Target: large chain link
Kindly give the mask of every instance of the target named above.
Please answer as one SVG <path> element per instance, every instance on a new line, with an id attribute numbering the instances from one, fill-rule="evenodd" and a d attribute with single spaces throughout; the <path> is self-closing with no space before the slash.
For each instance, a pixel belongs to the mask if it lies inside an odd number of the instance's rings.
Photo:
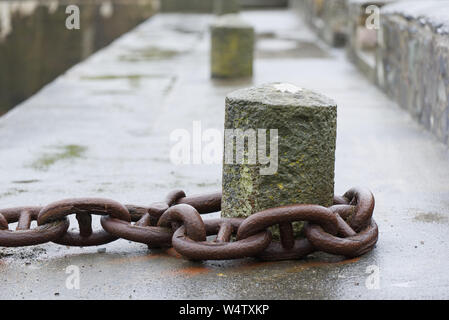
<path id="1" fill-rule="evenodd" d="M 169 193 L 164 202 L 153 203 L 146 207 L 124 205 L 109 199 L 92 198 L 70 199 L 55 202 L 45 207 L 24 207 L 0 209 L 0 246 L 11 247 L 29 246 L 50 242 L 71 246 L 95 246 L 105 244 L 121 238 L 145 244 L 152 248 L 163 248 L 172 247 L 179 253 L 190 260 L 220 260 L 253 257 L 264 260 L 300 259 L 316 251 L 349 257 L 360 256 L 373 249 L 378 239 L 378 228 L 373 218 L 374 198 L 371 192 L 363 188 L 353 188 L 343 195 L 334 197 L 334 205 L 328 208 L 319 205 L 297 204 L 268 209 L 254 214 L 245 219 L 229 218 L 203 220 L 201 214 L 217 212 L 221 210 L 221 193 L 216 193 L 187 197 L 183 191 L 177 190 Z M 304 237 L 295 240 L 292 222 L 304 221 Z M 75 214 L 79 227 L 79 232 L 68 231 L 69 223 L 67 216 Z M 91 214 L 101 215 L 101 230 L 93 231 Z M 279 225 L 280 240 L 272 239 L 270 227 Z M 8 230 L 10 223 L 18 223 L 15 230 Z M 37 220 L 37 228 L 30 228 L 32 220 Z M 214 235 L 214 239 L 208 242 L 208 237 Z"/>

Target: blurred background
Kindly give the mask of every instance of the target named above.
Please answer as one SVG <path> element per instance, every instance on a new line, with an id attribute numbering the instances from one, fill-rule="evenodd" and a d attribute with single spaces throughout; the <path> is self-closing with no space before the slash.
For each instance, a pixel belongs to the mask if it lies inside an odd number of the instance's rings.
<path id="1" fill-rule="evenodd" d="M 0 116 L 35 93 L 46 84 L 50 82 L 69 68 L 110 43 L 115 39 L 158 12 L 168 12 L 193 11 L 203 13 L 213 13 L 213 1 L 207 0 L 91 0 L 0 0 Z M 288 0 L 240 0 L 241 9 L 252 8 L 283 7 L 287 6 Z M 78 30 L 63 28 L 66 20 L 69 15 L 65 10 L 70 3 L 78 6 L 80 10 L 80 23 L 83 27 Z"/>

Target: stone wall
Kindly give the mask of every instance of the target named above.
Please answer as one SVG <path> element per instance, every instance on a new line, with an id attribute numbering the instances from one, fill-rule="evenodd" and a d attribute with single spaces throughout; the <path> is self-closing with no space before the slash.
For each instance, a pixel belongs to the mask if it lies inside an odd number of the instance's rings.
<path id="1" fill-rule="evenodd" d="M 374 82 L 377 82 L 376 56 L 378 33 L 378 29 L 366 28 L 366 22 L 370 14 L 367 13 L 367 7 L 374 5 L 379 9 L 386 4 L 397 1 L 407 1 L 405 0 L 310 0 L 290 0 L 290 6 L 300 12 L 309 24 L 325 42 L 334 47 L 346 47 L 347 51 L 348 57 L 366 76 Z"/>
<path id="2" fill-rule="evenodd" d="M 379 11 L 383 6 L 398 0 L 379 0 L 375 1 L 363 0 L 347 0 L 348 15 L 347 42 L 346 48 L 347 56 L 368 79 L 375 83 L 378 83 L 377 57 L 378 43 L 380 28 L 380 16 Z M 377 14 L 377 21 L 373 20 L 374 14 Z M 373 25 L 375 21 L 378 25 Z M 377 12 L 372 11 L 377 9 Z"/>
<path id="3" fill-rule="evenodd" d="M 343 47 L 346 41 L 347 25 L 347 15 L 348 13 L 346 0 L 290 0 L 290 6 L 301 14 L 302 16 L 324 41 L 330 45 L 337 47 Z"/>
<path id="4" fill-rule="evenodd" d="M 400 106 L 407 110 L 442 142 L 449 144 L 449 105 L 448 101 L 449 91 L 449 1 L 443 0 L 436 0 L 432 1 L 410 1 L 406 3 L 398 3 L 387 6 L 381 11 L 382 23 L 378 54 L 379 58 L 379 73 L 380 85 L 390 97 L 397 101 Z"/>
<path id="5" fill-rule="evenodd" d="M 449 0 L 377 0 L 373 1 L 363 0 L 345 0 L 345 9 L 338 11 L 332 9 L 337 1 L 331 0 L 291 0 L 291 6 L 302 13 L 308 22 L 327 43 L 335 45 L 325 34 L 336 34 L 341 29 L 345 35 L 347 56 L 365 76 L 387 93 L 390 97 L 435 135 L 441 141 L 449 145 L 449 106 L 448 102 L 449 90 Z M 367 20 L 373 11 L 367 12 L 367 6 L 374 5 L 380 8 L 378 28 L 368 27 Z M 344 21 L 343 28 L 335 21 Z"/>

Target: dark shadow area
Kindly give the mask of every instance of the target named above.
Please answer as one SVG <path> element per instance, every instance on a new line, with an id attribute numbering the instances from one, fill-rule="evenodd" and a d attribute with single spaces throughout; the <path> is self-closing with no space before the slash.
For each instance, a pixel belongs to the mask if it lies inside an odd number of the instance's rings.
<path id="1" fill-rule="evenodd" d="M 0 0 L 0 116 L 35 93 L 45 85 L 74 65 L 110 43 L 118 37 L 153 15 L 156 9 L 154 0 L 131 0 L 125 1 L 115 0 L 102 2 L 85 0 L 77 1 L 80 14 L 80 28 L 69 30 L 66 26 L 66 20 L 71 16 L 72 12 L 66 13 L 66 8 L 70 3 L 62 1 L 53 3 L 44 1 L 6 1 Z"/>

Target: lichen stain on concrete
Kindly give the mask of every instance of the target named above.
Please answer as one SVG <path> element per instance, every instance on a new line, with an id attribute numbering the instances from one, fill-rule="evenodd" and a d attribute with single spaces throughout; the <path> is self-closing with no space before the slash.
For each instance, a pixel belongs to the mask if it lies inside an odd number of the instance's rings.
<path id="1" fill-rule="evenodd" d="M 87 150 L 87 147 L 78 145 L 66 145 L 62 146 L 59 146 L 54 149 L 59 150 L 54 153 L 45 153 L 39 158 L 31 164 L 31 167 L 37 170 L 45 171 L 49 169 L 49 167 L 55 164 L 56 162 L 66 160 L 81 158 Z"/>
<path id="2" fill-rule="evenodd" d="M 200 36 L 205 32 L 198 30 L 194 30 L 186 28 L 182 26 L 175 26 L 170 29 L 172 30 L 182 34 L 196 34 Z"/>
<path id="3" fill-rule="evenodd" d="M 11 196 L 14 196 L 23 193 L 27 192 L 29 191 L 22 189 L 14 188 L 2 193 L 0 193 L 0 199 Z"/>
<path id="4" fill-rule="evenodd" d="M 174 50 L 168 49 L 164 49 L 156 47 L 150 47 L 136 50 L 131 53 L 119 56 L 119 61 L 134 62 L 153 60 L 171 59 L 182 53 L 182 52 Z"/>
<path id="5" fill-rule="evenodd" d="M 143 79 L 169 79 L 169 83 L 164 91 L 164 95 L 167 95 L 171 90 L 177 80 L 178 77 L 167 74 L 129 74 L 125 75 L 103 74 L 105 75 L 89 76 L 81 76 L 80 78 L 81 80 L 94 81 L 122 80 L 128 80 L 130 87 L 135 88 L 139 88 L 140 84 Z M 95 94 L 109 94 L 124 95 L 128 95 L 133 92 L 129 90 L 107 90 L 105 91 L 94 91 Z"/>
<path id="6" fill-rule="evenodd" d="M 105 193 L 106 190 L 102 188 L 96 188 L 95 191 L 97 193 Z"/>
<path id="7" fill-rule="evenodd" d="M 440 224 L 449 223 L 449 219 L 448 217 L 438 213 L 419 213 L 412 219 L 417 222 L 432 223 L 436 223 Z"/>
<path id="8" fill-rule="evenodd" d="M 221 188 L 221 183 L 217 181 L 218 182 L 204 182 L 196 183 L 194 184 L 198 187 L 214 187 L 218 189 L 219 188 Z"/>

